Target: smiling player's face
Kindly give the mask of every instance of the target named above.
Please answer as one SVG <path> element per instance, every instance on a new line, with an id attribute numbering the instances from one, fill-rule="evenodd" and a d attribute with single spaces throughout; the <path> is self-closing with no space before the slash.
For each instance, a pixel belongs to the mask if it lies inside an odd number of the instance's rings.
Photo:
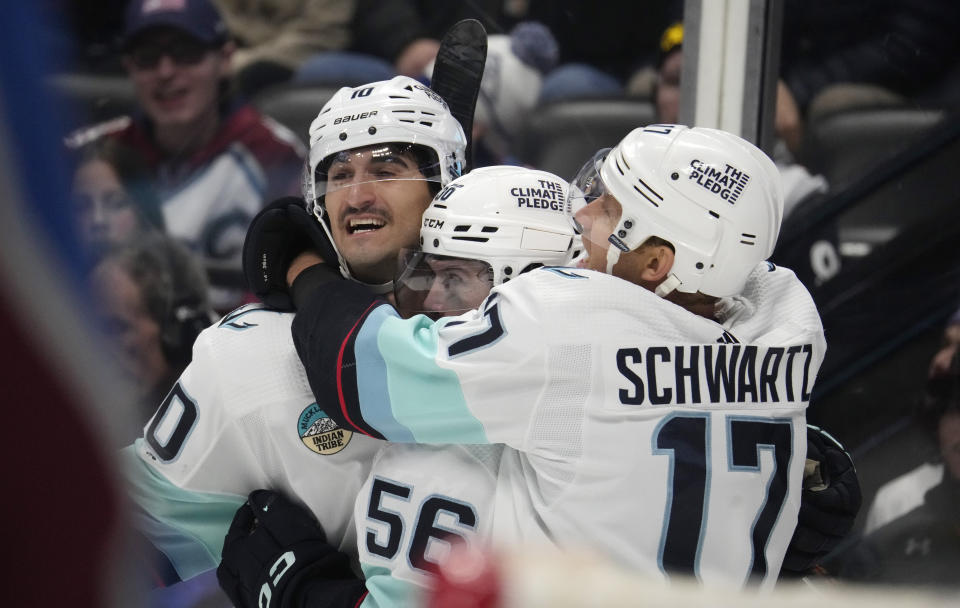
<path id="1" fill-rule="evenodd" d="M 397 254 L 402 247 L 414 247 L 418 242 L 421 217 L 432 198 L 428 185 L 412 154 L 397 151 L 390 145 L 375 145 L 338 155 L 327 171 L 325 207 L 329 217 L 332 237 L 354 276 L 366 282 L 385 282 L 393 279 L 396 267 Z"/>

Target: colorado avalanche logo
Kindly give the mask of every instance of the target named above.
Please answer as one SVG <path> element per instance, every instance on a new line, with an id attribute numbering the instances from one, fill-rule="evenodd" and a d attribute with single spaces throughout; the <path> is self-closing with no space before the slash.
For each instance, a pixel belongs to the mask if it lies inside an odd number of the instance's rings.
<path id="1" fill-rule="evenodd" d="M 327 455 L 334 454 L 344 449 L 352 438 L 352 432 L 341 428 L 315 403 L 304 409 L 298 420 L 298 432 L 304 445 L 318 454 Z"/>

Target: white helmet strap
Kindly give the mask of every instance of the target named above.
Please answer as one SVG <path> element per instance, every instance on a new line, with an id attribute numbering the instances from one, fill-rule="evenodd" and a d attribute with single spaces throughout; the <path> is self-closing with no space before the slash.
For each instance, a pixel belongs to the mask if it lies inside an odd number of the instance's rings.
<path id="1" fill-rule="evenodd" d="M 655 294 L 661 298 L 665 297 L 674 291 L 682 282 L 676 275 L 671 273 L 668 277 L 655 288 Z"/>

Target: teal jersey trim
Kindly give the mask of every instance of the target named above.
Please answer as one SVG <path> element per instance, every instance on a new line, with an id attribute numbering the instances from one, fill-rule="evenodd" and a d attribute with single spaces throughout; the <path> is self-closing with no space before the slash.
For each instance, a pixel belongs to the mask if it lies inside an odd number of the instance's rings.
<path id="1" fill-rule="evenodd" d="M 390 407 L 390 395 L 387 382 L 388 376 L 386 363 L 378 348 L 376 336 L 385 321 L 391 317 L 397 318 L 397 313 L 391 306 L 379 306 L 371 312 L 360 328 L 354 347 L 354 353 L 357 363 L 357 390 L 365 422 L 391 441 L 410 443 L 415 442 L 414 434 L 396 420 Z"/>
<path id="2" fill-rule="evenodd" d="M 415 584 L 392 577 L 389 569 L 379 566 L 361 565 L 368 594 L 359 608 L 380 608 L 390 606 L 420 606 L 425 605 L 421 597 L 425 590 Z"/>
<path id="3" fill-rule="evenodd" d="M 439 346 L 438 325 L 425 316 L 419 315 L 407 320 L 394 317 L 384 319 L 377 334 L 377 344 L 386 368 L 390 407 L 394 419 L 411 432 L 417 443 L 489 444 L 483 425 L 468 409 L 457 375 L 451 370 L 440 367 L 436 361 Z"/>
<path id="4" fill-rule="evenodd" d="M 158 473 L 138 456 L 137 449 L 143 440 L 138 438 L 135 444 L 121 450 L 119 456 L 125 468 L 127 485 L 132 499 L 139 508 L 135 515 L 137 527 L 170 561 L 183 581 L 218 566 L 224 538 L 236 511 L 245 502 L 246 497 L 232 494 L 194 492 L 177 487 Z"/>

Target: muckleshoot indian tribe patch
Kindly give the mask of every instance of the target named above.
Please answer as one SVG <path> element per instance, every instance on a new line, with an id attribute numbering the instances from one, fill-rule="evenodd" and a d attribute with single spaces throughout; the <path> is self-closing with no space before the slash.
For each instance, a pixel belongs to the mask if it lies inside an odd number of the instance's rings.
<path id="1" fill-rule="evenodd" d="M 303 410 L 298 421 L 298 432 L 304 444 L 311 450 L 319 454 L 326 455 L 334 454 L 345 448 L 352 438 L 352 431 L 340 428 L 334 420 L 329 417 L 315 402 Z"/>

